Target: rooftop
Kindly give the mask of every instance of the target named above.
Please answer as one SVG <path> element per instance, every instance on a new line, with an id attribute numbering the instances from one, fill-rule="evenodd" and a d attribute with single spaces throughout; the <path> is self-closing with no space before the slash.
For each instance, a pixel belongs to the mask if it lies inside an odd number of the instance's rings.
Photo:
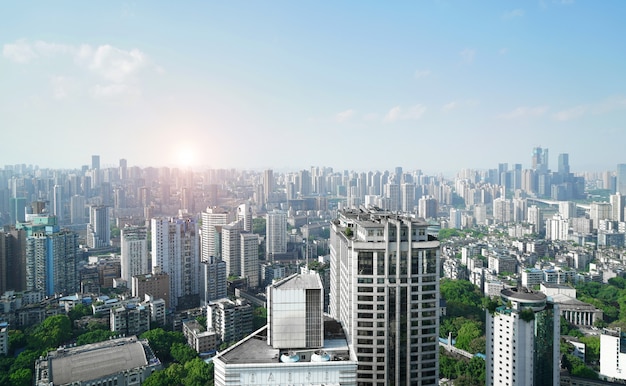
<path id="1" fill-rule="evenodd" d="M 321 289 L 322 287 L 320 280 L 318 275 L 304 274 L 294 274 L 274 284 L 275 289 L 287 290 L 310 289 Z"/>
<path id="2" fill-rule="evenodd" d="M 276 349 L 267 344 L 267 326 L 260 329 L 235 345 L 223 352 L 219 354 L 217 358 L 226 364 L 256 364 L 271 363 L 280 364 L 280 356 L 291 351 L 299 352 L 302 351 L 314 351 L 321 350 L 326 352 L 331 356 L 332 360 L 345 360 L 349 359 L 349 349 L 342 326 L 339 322 L 325 315 L 324 326 L 324 345 L 321 349 L 299 348 L 293 348 L 292 350 L 280 349 Z"/>
<path id="3" fill-rule="evenodd" d="M 144 349 L 143 343 L 133 336 L 70 348 L 61 348 L 48 354 L 50 368 L 51 380 L 55 384 L 64 384 L 79 381 L 86 381 L 103 377 L 120 372 L 148 365 L 150 359 L 154 362 L 155 358 L 148 358 Z"/>

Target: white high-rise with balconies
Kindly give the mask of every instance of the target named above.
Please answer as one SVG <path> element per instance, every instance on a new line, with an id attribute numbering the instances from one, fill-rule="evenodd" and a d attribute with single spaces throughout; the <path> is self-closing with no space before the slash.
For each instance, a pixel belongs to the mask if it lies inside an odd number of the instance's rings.
<path id="1" fill-rule="evenodd" d="M 170 307 L 178 307 L 189 301 L 193 303 L 193 298 L 199 294 L 200 258 L 200 250 L 198 232 L 198 225 L 194 217 L 187 216 L 153 218 L 151 222 L 152 234 L 152 268 L 158 267 L 169 275 L 170 285 Z"/>
<path id="2" fill-rule="evenodd" d="M 138 275 L 146 274 L 150 272 L 150 268 L 148 265 L 147 228 L 141 226 L 127 226 L 121 229 L 121 276 L 126 282 L 130 289 L 133 276 Z"/>
<path id="3" fill-rule="evenodd" d="M 330 314 L 342 323 L 350 346 L 355 349 L 358 360 L 357 384 L 410 385 L 438 385 L 438 364 L 440 243 L 427 233 L 428 224 L 422 220 L 376 209 L 353 209 L 340 211 L 338 217 L 331 225 Z"/>
<path id="4" fill-rule="evenodd" d="M 214 208 L 207 208 L 206 212 L 201 212 L 202 224 L 201 230 L 202 240 L 201 257 L 203 261 L 209 261 L 211 256 L 220 257 L 221 253 L 220 237 L 217 227 L 228 224 L 231 220 L 231 216 L 228 211 L 221 208 L 212 207 Z"/>

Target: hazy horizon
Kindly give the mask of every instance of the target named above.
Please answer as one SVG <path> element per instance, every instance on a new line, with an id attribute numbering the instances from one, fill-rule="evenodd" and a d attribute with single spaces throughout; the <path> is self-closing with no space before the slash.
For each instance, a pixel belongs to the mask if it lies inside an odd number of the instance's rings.
<path id="1" fill-rule="evenodd" d="M 572 0 L 504 3 L 497 1 L 470 2 L 433 0 L 426 2 L 215 2 L 117 2 L 95 3 L 7 2 L 2 5 L 0 72 L 0 122 L 5 138 L 0 146 L 0 165 L 31 164 L 47 168 L 73 169 L 89 163 L 92 153 L 101 155 L 102 165 L 116 165 L 120 158 L 127 158 L 129 166 L 200 166 L 218 168 L 296 170 L 318 165 L 351 170 L 420 169 L 433 174 L 450 174 L 464 168 L 493 169 L 500 163 L 519 163 L 529 169 L 533 146 L 550 149 L 550 168 L 555 171 L 558 153 L 568 153 L 572 172 L 614 170 L 617 164 L 626 162 L 623 148 L 626 137 L 626 52 L 622 48 L 626 27 L 621 20 L 626 3 L 614 1 L 588 3 Z"/>

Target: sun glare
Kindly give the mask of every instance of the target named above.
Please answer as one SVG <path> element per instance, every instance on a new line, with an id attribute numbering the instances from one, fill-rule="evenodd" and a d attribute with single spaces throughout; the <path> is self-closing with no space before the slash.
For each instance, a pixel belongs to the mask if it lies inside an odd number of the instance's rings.
<path id="1" fill-rule="evenodd" d="M 194 156 L 193 152 L 190 148 L 186 147 L 188 148 L 181 148 L 178 153 L 178 157 L 177 162 L 180 167 L 188 167 L 192 166 L 194 160 Z"/>

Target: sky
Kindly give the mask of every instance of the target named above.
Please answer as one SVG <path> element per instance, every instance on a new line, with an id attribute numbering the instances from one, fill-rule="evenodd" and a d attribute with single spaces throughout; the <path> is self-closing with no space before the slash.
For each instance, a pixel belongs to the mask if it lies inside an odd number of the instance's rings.
<path id="1" fill-rule="evenodd" d="M 100 154 L 102 166 L 114 166 L 124 157 L 129 165 L 294 170 L 320 166 L 354 170 L 419 169 L 429 173 L 452 172 L 463 168 L 492 169 L 499 163 L 519 163 L 529 169 L 533 147 L 549 148 L 551 169 L 556 169 L 558 153 L 568 153 L 572 172 L 609 170 L 626 161 L 626 4 L 622 0 L 463 1 L 197 1 L 65 2 L 11 0 L 0 3 L 0 165 L 26 163 L 48 168 L 76 168 L 90 163 L 92 154 Z"/>

